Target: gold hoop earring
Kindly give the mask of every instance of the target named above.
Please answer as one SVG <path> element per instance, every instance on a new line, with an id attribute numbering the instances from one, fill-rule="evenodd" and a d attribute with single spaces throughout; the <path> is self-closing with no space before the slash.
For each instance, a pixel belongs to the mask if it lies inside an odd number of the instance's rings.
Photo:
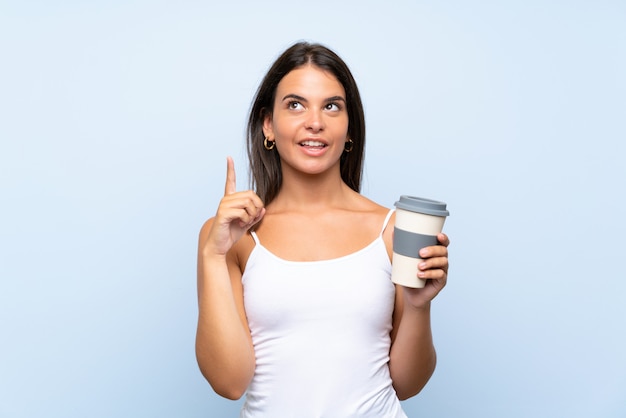
<path id="1" fill-rule="evenodd" d="M 344 150 L 347 154 L 348 153 L 352 151 L 354 147 L 354 143 L 353 140 L 348 138 L 344 146 Z"/>
<path id="2" fill-rule="evenodd" d="M 264 148 L 269 151 L 273 149 L 274 149 L 275 145 L 275 141 L 268 140 L 267 136 L 264 140 Z"/>

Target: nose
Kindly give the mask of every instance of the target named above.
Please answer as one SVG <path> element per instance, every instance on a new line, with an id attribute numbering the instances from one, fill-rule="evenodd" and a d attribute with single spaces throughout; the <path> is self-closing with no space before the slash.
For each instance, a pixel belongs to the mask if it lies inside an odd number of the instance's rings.
<path id="1" fill-rule="evenodd" d="M 307 129 L 316 132 L 322 131 L 324 128 L 324 121 L 322 112 L 323 111 L 319 110 L 312 109 L 307 112 L 307 117 L 305 123 Z"/>

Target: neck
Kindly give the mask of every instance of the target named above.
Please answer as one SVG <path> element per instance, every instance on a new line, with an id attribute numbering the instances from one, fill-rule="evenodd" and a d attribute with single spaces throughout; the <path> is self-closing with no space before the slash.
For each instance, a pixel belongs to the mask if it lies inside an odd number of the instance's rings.
<path id="1" fill-rule="evenodd" d="M 345 205 L 346 199 L 354 193 L 343 181 L 340 174 L 337 165 L 337 170 L 331 170 L 326 173 L 312 175 L 310 174 L 287 172 L 283 171 L 283 182 L 280 191 L 270 206 L 277 210 L 317 211 L 321 208 L 338 207 Z"/>

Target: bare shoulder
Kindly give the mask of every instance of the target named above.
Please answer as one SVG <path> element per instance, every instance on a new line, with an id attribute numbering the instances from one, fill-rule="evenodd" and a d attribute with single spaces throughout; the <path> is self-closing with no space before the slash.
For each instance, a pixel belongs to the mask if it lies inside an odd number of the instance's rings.
<path id="1" fill-rule="evenodd" d="M 377 210 L 384 211 L 388 210 L 388 209 L 376 202 L 361 194 L 354 192 L 352 198 L 361 206 L 370 210 Z"/>
<path id="2" fill-rule="evenodd" d="M 355 200 L 356 204 L 353 209 L 355 212 L 359 212 L 371 218 L 371 221 L 380 227 L 383 221 L 387 216 L 390 212 L 391 209 L 380 204 L 362 195 L 358 194 Z M 393 218 L 395 214 L 392 214 L 392 220 Z"/>
<path id="3" fill-rule="evenodd" d="M 203 242 L 208 236 L 215 219 L 215 217 L 210 217 L 212 218 L 207 219 L 202 225 L 199 232 L 199 237 L 201 242 Z"/>
<path id="4" fill-rule="evenodd" d="M 395 212 L 391 212 L 391 208 L 383 206 L 359 194 L 361 214 L 355 214 L 355 218 L 356 224 L 362 227 L 366 226 L 370 233 L 377 236 L 381 234 L 388 254 L 391 260 L 393 249 L 393 226 L 395 222 Z M 388 216 L 389 216 L 388 222 L 384 223 Z"/>
<path id="5" fill-rule="evenodd" d="M 370 218 L 372 223 L 372 228 L 379 227 L 378 232 L 382 232 L 383 239 L 385 243 L 388 253 L 391 259 L 393 244 L 393 232 L 395 221 L 395 211 L 390 214 L 392 208 L 385 207 L 361 195 L 359 195 L 362 201 L 363 207 L 366 211 L 371 214 Z M 389 221 L 384 225 L 384 221 L 390 213 Z"/>

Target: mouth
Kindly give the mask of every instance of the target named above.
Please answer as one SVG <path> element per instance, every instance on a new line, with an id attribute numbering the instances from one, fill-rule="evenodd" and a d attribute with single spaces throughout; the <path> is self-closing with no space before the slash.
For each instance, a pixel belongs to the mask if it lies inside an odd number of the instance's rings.
<path id="1" fill-rule="evenodd" d="M 315 140 L 306 140 L 299 143 L 300 146 L 303 147 L 314 149 L 322 149 L 328 146 L 323 142 Z"/>

